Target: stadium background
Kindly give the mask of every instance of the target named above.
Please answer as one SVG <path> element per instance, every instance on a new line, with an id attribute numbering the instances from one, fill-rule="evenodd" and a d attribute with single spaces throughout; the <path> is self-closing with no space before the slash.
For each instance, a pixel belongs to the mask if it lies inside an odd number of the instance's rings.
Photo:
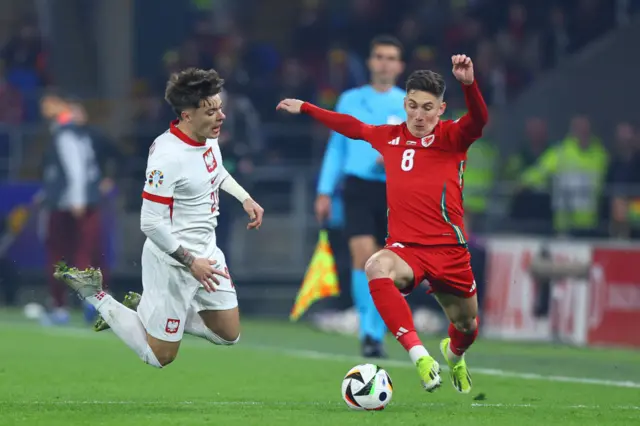
<path id="1" fill-rule="evenodd" d="M 404 44 L 407 69 L 433 68 L 449 78 L 449 114 L 454 117 L 464 105 L 449 72 L 448 59 L 451 52 L 465 52 L 474 58 L 477 77 L 491 107 L 491 123 L 481 142 L 471 150 L 465 182 L 465 201 L 477 273 L 494 287 L 505 278 L 486 279 L 494 272 L 491 244 L 504 236 L 527 236 L 534 239 L 530 247 L 521 238 L 517 250 L 535 255 L 541 242 L 552 247 L 561 239 L 579 247 L 591 247 L 597 241 L 630 250 L 639 227 L 633 220 L 635 191 L 640 179 L 632 173 L 615 173 L 625 165 L 633 170 L 640 141 L 636 130 L 630 135 L 621 135 L 624 124 L 637 128 L 640 124 L 635 100 L 639 90 L 634 83 L 640 64 L 624 42 L 640 38 L 640 25 L 634 18 L 637 1 L 574 1 L 556 2 L 468 1 L 388 2 L 379 0 L 279 2 L 235 1 L 192 1 L 177 9 L 175 1 L 2 2 L 2 63 L 0 74 L 0 169 L 5 233 L 22 228 L 17 240 L 4 248 L 3 287 L 18 288 L 19 305 L 33 300 L 45 303 L 42 209 L 36 209 L 23 225 L 25 203 L 39 188 L 43 152 L 49 142 L 47 126 L 40 117 L 38 101 L 44 87 L 58 86 L 83 100 L 90 122 L 108 141 L 112 163 L 106 173 L 116 181 L 115 190 L 104 197 L 105 251 L 114 292 L 140 288 L 139 256 L 144 237 L 138 230 L 141 180 L 150 141 L 166 127 L 173 114 L 161 98 L 168 73 L 187 66 L 216 67 L 226 80 L 227 114 L 224 154 L 229 166 L 267 210 L 266 226 L 257 233 L 244 232 L 245 218 L 234 201 L 225 196 L 220 236 L 236 279 L 244 290 L 240 294 L 245 314 L 286 317 L 313 250 L 319 228 L 311 212 L 318 169 L 328 133 L 306 119 L 275 114 L 274 105 L 282 97 L 299 97 L 331 109 L 341 91 L 367 82 L 366 58 L 369 40 L 378 33 L 396 34 Z M 559 145 L 571 135 L 574 117 L 583 116 L 594 138 L 607 149 L 605 167 L 595 171 L 599 183 L 591 188 L 600 205 L 594 224 L 577 230 L 554 222 L 555 201 L 553 173 L 548 181 L 533 182 L 522 177 L 540 165 L 545 148 Z M 529 298 L 536 304 L 537 286 L 527 284 L 526 270 L 513 273 L 512 299 Z M 640 278 L 621 291 L 629 301 L 622 310 L 640 311 Z M 612 218 L 612 193 L 629 202 L 629 214 Z M 348 291 L 340 302 L 315 305 L 314 309 L 349 307 Z M 411 302 L 429 307 L 430 299 L 416 295 Z M 565 195 L 582 188 L 556 186 Z M 527 316 L 527 306 L 509 307 Z M 566 256 L 580 251 L 569 244 Z M 616 278 L 629 283 L 637 276 Z M 526 260 L 507 259 L 515 265 Z"/>
<path id="2" fill-rule="evenodd" d="M 340 92 L 367 82 L 366 58 L 370 39 L 381 32 L 395 35 L 404 43 L 407 71 L 428 67 L 444 74 L 450 85 L 446 95 L 452 118 L 465 106 L 461 94 L 450 78 L 450 55 L 458 51 L 472 56 L 478 80 L 490 106 L 490 124 L 482 140 L 471 148 L 465 182 L 465 200 L 474 266 L 479 279 L 484 337 L 637 348 L 624 356 L 637 365 L 640 333 L 627 331 L 640 321 L 640 161 L 639 58 L 640 2 L 633 0 L 450 0 L 183 0 L 0 0 L 0 221 L 3 232 L 0 247 L 0 315 L 13 321 L 22 315 L 20 308 L 28 302 L 48 303 L 43 242 L 43 211 L 32 202 L 40 187 L 42 157 L 49 141 L 49 128 L 40 115 L 38 103 L 43 90 L 51 85 L 74 93 L 85 105 L 91 127 L 108 142 L 111 161 L 107 173 L 116 183 L 102 201 L 105 242 L 103 249 L 113 293 L 140 289 L 139 258 L 144 237 L 139 230 L 140 193 L 148 147 L 156 135 L 164 131 L 173 116 L 162 98 L 168 73 L 187 66 L 215 67 L 226 80 L 225 164 L 266 210 L 265 221 L 259 232 L 245 232 L 246 217 L 233 200 L 223 194 L 220 233 L 246 318 L 287 319 L 316 243 L 319 229 L 312 211 L 319 166 L 328 134 L 307 118 L 278 115 L 273 108 L 282 97 L 297 97 L 332 109 Z M 316 302 L 304 320 L 316 319 L 315 325 L 343 333 L 353 331 L 353 315 L 336 312 L 350 307 L 348 289 L 343 297 Z M 415 293 L 409 301 L 422 317 L 418 324 L 424 332 L 435 332 L 445 325 L 428 296 Z M 558 218 L 560 210 L 575 214 L 572 196 L 598 200 L 588 225 L 579 226 Z M 580 132 L 604 150 L 588 150 L 568 160 L 558 148 Z M 572 174 L 564 166 L 575 161 L 601 165 Z M 316 335 L 329 349 L 347 344 Z M 640 381 L 637 368 L 623 379 Z"/>

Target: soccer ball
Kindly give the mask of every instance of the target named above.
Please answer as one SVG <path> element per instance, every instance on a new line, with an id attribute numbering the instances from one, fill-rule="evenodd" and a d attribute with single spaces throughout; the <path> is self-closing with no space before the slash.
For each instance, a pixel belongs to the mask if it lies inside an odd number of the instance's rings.
<path id="1" fill-rule="evenodd" d="M 342 384 L 342 395 L 345 402 L 349 408 L 356 410 L 382 410 L 391 401 L 392 395 L 392 383 L 391 379 L 386 371 L 378 366 L 373 364 L 361 364 L 350 369 L 344 378 Z"/>

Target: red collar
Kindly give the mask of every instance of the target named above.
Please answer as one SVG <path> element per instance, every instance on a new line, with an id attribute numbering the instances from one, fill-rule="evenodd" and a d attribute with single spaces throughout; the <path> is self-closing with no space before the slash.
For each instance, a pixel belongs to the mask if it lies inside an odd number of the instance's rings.
<path id="1" fill-rule="evenodd" d="M 177 125 L 179 122 L 179 120 L 175 120 L 170 123 L 170 132 L 175 136 L 185 143 L 191 146 L 201 147 L 205 145 L 207 141 L 203 142 L 199 142 L 191 138 L 178 128 Z"/>

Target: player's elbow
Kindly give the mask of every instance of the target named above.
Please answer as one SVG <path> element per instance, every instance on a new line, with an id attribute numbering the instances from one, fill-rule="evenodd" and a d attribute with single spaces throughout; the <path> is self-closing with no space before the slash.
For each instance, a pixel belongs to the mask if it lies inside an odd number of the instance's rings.
<path id="1" fill-rule="evenodd" d="M 140 225 L 140 230 L 147 236 L 154 233 L 155 229 L 157 229 L 157 224 L 151 221 L 145 220 L 141 220 Z"/>
<path id="2" fill-rule="evenodd" d="M 140 230 L 148 237 L 154 234 L 162 222 L 162 218 L 149 215 L 142 215 L 140 222 Z"/>

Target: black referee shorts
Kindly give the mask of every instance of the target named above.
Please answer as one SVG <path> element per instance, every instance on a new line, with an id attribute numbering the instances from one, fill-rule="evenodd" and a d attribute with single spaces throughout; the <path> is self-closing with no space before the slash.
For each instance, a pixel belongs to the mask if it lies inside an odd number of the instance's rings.
<path id="1" fill-rule="evenodd" d="M 345 180 L 343 192 L 343 198 L 345 217 L 345 231 L 347 238 L 358 236 L 373 236 L 380 247 L 384 246 L 385 239 L 387 235 L 387 212 L 386 189 L 385 182 L 374 181 L 370 181 L 351 176 L 347 176 Z"/>

